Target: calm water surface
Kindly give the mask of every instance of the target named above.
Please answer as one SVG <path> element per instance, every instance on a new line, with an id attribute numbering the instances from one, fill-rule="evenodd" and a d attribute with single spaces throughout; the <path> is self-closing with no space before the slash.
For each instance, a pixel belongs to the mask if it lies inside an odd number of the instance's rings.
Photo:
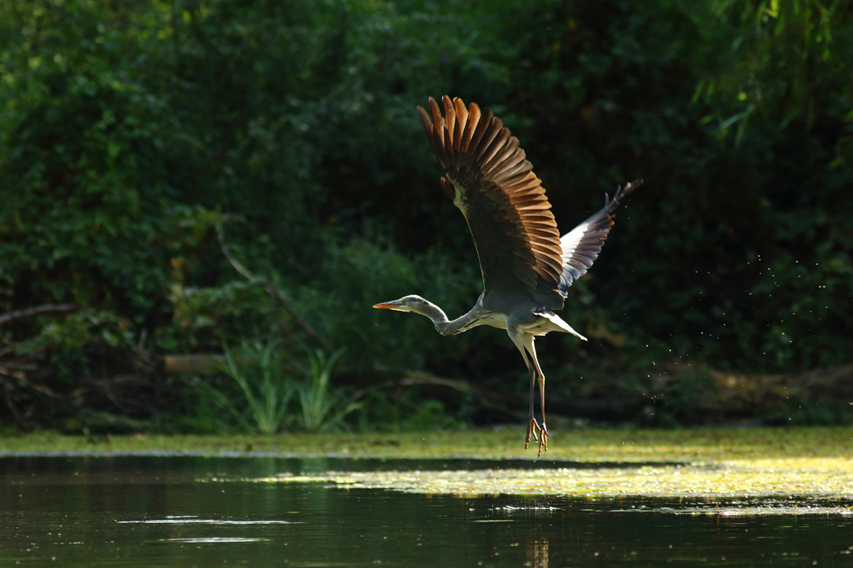
<path id="1" fill-rule="evenodd" d="M 0 566 L 305 566 L 474 566 L 594 567 L 711 566 L 853 566 L 853 517 L 846 515 L 759 515 L 727 517 L 713 512 L 723 501 L 617 500 L 499 497 L 458 498 L 327 487 L 323 484 L 257 483 L 244 480 L 286 473 L 301 474 L 326 471 L 439 469 L 508 466 L 504 464 L 460 461 L 428 462 L 322 459 L 162 457 L 0 457 Z M 762 503 L 742 503 L 734 506 L 753 507 Z M 209 481 L 223 478 L 233 480 L 226 483 Z"/>

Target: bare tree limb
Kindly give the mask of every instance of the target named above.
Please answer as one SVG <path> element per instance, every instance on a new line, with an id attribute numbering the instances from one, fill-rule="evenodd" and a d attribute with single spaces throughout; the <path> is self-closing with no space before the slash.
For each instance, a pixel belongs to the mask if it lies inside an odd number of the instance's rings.
<path id="1" fill-rule="evenodd" d="M 237 260 L 230 252 L 226 243 L 224 229 L 221 222 L 217 222 L 215 226 L 221 250 L 228 261 L 234 268 L 238 272 L 251 282 L 262 285 L 269 294 L 278 301 L 280 305 L 284 308 L 300 328 L 320 343 L 324 349 L 330 349 L 325 341 L 308 322 L 304 321 L 298 314 L 294 307 L 275 284 L 268 280 L 257 277 Z"/>
<path id="2" fill-rule="evenodd" d="M 223 253 L 232 266 L 242 275 L 250 281 L 255 281 L 258 279 L 236 259 L 231 253 L 225 241 L 224 227 L 221 222 L 217 222 L 215 225 L 220 246 Z"/>
<path id="3" fill-rule="evenodd" d="M 13 320 L 37 315 L 43 313 L 73 311 L 79 309 L 81 305 L 75 304 L 54 304 L 50 305 L 43 305 L 9 312 L 0 316 L 0 326 Z"/>
<path id="4" fill-rule="evenodd" d="M 32 390 L 40 393 L 51 399 L 59 400 L 65 402 L 67 398 L 48 387 L 28 379 L 25 373 L 21 372 L 17 372 L 8 368 L 0 367 L 0 378 L 5 386 L 9 384 L 9 380 L 1 377 L 8 377 L 17 381 Z"/>

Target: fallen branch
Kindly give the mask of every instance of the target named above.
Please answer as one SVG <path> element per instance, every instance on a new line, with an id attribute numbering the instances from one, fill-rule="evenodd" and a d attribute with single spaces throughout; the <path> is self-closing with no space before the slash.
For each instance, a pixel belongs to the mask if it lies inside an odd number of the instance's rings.
<path id="1" fill-rule="evenodd" d="M 24 318 L 44 313 L 57 312 L 74 311 L 81 307 L 77 304 L 55 304 L 51 305 L 43 305 L 9 312 L 0 316 L 0 325 L 16 319 Z"/>

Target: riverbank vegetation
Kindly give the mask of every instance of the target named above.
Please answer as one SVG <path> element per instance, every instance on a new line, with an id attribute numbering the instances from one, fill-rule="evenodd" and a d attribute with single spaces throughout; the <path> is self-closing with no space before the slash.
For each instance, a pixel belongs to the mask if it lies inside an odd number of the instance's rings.
<path id="1" fill-rule="evenodd" d="M 493 109 L 517 135 L 547 189 L 559 225 L 565 232 L 597 207 L 616 185 L 642 176 L 646 184 L 621 207 L 612 234 L 593 270 L 570 290 L 565 317 L 591 341 L 547 336 L 539 351 L 549 382 L 549 410 L 556 419 L 666 426 L 741 422 L 749 424 L 850 424 L 853 376 L 853 6 L 830 0 L 727 1 L 627 0 L 460 2 L 452 0 L 344 1 L 137 0 L 3 0 L 0 11 L 0 422 L 26 429 L 50 427 L 72 432 L 271 432 L 340 429 L 398 432 L 524 421 L 527 374 L 502 331 L 481 329 L 453 338 L 439 337 L 425 320 L 370 310 L 376 302 L 418 292 L 456 315 L 468 309 L 481 290 L 476 255 L 463 219 L 439 190 L 437 168 L 413 107 L 449 93 Z"/>

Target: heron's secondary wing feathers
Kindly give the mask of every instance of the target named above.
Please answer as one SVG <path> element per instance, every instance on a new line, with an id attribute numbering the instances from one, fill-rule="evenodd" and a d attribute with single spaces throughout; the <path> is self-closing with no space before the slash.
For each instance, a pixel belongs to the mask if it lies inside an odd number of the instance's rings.
<path id="1" fill-rule="evenodd" d="M 484 298 L 527 293 L 548 308 L 560 310 L 566 293 L 559 288 L 564 279 L 563 250 L 554 217 L 540 180 L 535 174 L 517 140 L 488 109 L 483 111 L 473 102 L 466 108 L 461 100 L 442 97 L 443 116 L 438 102 L 430 97 L 429 112 L 418 106 L 418 110 L 434 153 L 446 173 L 442 186 L 466 218 L 478 252 L 484 284 Z"/>
<path id="2" fill-rule="evenodd" d="M 605 206 L 560 239 L 562 250 L 563 272 L 559 289 L 561 293 L 565 294 L 567 289 L 578 279 L 586 273 L 598 256 L 609 232 L 614 223 L 612 213 L 620 200 L 643 183 L 641 179 L 628 184 L 623 188 L 619 186 L 612 199 L 605 194 Z"/>

